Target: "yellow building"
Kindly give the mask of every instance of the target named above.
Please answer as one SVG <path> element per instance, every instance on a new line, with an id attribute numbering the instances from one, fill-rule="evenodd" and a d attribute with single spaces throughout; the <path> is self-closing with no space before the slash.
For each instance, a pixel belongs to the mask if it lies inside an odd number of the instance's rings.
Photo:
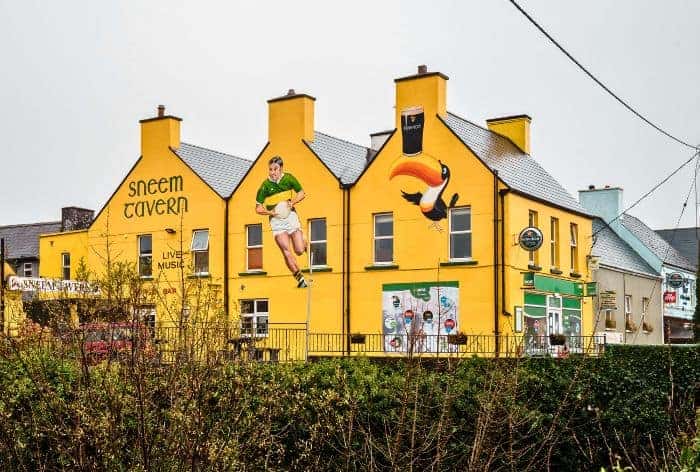
<path id="1" fill-rule="evenodd" d="M 70 254 L 71 263 L 83 257 L 94 271 L 113 255 L 136 263 L 143 278 L 152 278 L 155 296 L 146 304 L 157 321 L 174 320 L 167 300 L 181 295 L 178 282 L 189 277 L 214 289 L 226 319 L 242 324 L 242 334 L 254 335 L 270 348 L 297 353 L 287 357 L 352 353 L 384 355 L 404 352 L 494 354 L 551 351 L 549 335 L 566 334 L 570 349 L 584 349 L 582 337 L 594 334 L 592 305 L 586 297 L 594 292 L 586 258 L 591 248 L 592 218 L 530 155 L 529 116 L 521 115 L 490 120 L 484 128 L 447 111 L 447 76 L 420 68 L 418 74 L 396 80 L 395 130 L 372 134 L 372 147 L 359 146 L 314 130 L 314 97 L 294 92 L 269 100 L 268 141 L 254 163 L 180 142 L 180 118 L 164 116 L 142 121 L 142 155 L 87 231 L 43 236 L 41 242 L 42 276 L 60 276 L 63 254 Z M 306 196 L 295 208 L 310 251 L 295 256 L 311 288 L 299 289 L 272 235 L 268 216 L 255 213 L 259 187 L 268 179 L 269 161 L 277 155 L 284 159 L 284 172 L 294 174 Z M 522 248 L 538 242 L 543 245 L 533 252 Z"/>

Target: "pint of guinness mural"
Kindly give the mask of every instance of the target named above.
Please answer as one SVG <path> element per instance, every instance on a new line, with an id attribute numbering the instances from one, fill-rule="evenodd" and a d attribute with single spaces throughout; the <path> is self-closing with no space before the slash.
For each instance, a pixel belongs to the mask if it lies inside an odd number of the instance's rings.
<path id="1" fill-rule="evenodd" d="M 423 152 L 423 142 L 424 117 L 423 106 L 414 106 L 402 110 L 401 117 L 402 145 L 403 153 L 392 165 L 389 172 L 389 180 L 401 175 L 416 178 L 428 186 L 421 191 L 411 193 L 401 190 L 401 194 L 406 201 L 419 207 L 421 212 L 427 219 L 436 222 L 447 218 L 448 210 L 456 205 L 458 198 L 458 194 L 454 193 L 447 204 L 443 198 L 443 194 L 450 180 L 450 168 L 441 161 Z"/>
<path id="2" fill-rule="evenodd" d="M 459 284 L 456 280 L 446 282 L 426 282 L 395 284 L 383 284 L 382 289 L 382 317 L 385 352 L 428 352 L 432 353 L 443 352 L 455 352 L 457 347 L 448 343 L 448 336 L 458 333 Z"/>

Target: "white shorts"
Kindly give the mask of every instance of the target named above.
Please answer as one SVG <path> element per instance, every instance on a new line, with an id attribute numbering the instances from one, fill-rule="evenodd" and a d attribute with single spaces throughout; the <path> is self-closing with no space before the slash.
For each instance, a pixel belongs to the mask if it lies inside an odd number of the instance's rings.
<path id="1" fill-rule="evenodd" d="M 270 219 L 270 223 L 273 235 L 276 236 L 283 233 L 292 234 L 296 231 L 301 229 L 299 219 L 295 211 L 291 211 L 286 218 L 277 217 L 273 217 Z"/>

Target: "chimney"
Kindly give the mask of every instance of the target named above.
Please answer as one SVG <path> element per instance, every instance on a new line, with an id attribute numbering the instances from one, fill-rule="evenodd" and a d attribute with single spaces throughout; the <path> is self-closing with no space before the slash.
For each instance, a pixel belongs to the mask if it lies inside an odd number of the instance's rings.
<path id="1" fill-rule="evenodd" d="M 383 146 L 392 134 L 393 130 L 386 130 L 370 134 L 371 145 L 370 146 L 371 149 L 377 151 Z"/>
<path id="2" fill-rule="evenodd" d="M 579 201 L 584 208 L 594 215 L 599 217 L 609 224 L 614 219 L 623 211 L 623 189 L 619 187 L 611 187 L 606 185 L 604 188 L 597 188 L 593 185 L 589 185 L 588 190 L 579 190 Z M 620 222 L 619 218 L 613 225 Z"/>
<path id="3" fill-rule="evenodd" d="M 531 117 L 525 114 L 485 120 L 489 130 L 510 139 L 520 150 L 526 154 L 530 155 L 530 129 Z"/>
<path id="4" fill-rule="evenodd" d="M 294 89 L 289 89 L 285 95 L 268 100 L 269 123 L 268 128 L 268 141 L 273 142 L 298 142 L 302 139 L 312 143 L 314 139 L 314 107 L 315 97 L 301 93 L 296 93 Z"/>
<path id="5" fill-rule="evenodd" d="M 68 231 L 80 230 L 88 228 L 92 222 L 94 217 L 94 210 L 85 209 L 76 207 L 63 207 L 61 210 L 61 232 Z"/>
<path id="6" fill-rule="evenodd" d="M 396 114 L 395 118 L 396 128 L 401 130 L 402 112 L 411 109 L 414 116 L 417 111 L 423 114 L 424 123 L 429 123 L 437 115 L 446 118 L 446 84 L 449 77 L 439 72 L 428 72 L 427 66 L 419 64 L 416 74 L 395 79 L 396 89 Z"/>
<path id="7" fill-rule="evenodd" d="M 165 106 L 160 104 L 157 108 L 157 117 L 140 120 L 141 128 L 141 154 L 146 157 L 158 152 L 167 151 L 169 147 L 176 149 L 180 147 L 180 126 L 181 118 L 165 114 Z"/>

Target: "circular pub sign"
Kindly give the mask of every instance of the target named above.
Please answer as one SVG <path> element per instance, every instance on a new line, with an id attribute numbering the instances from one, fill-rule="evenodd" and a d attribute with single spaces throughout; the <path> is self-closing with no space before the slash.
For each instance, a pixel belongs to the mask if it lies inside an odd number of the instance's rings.
<path id="1" fill-rule="evenodd" d="M 669 274 L 667 277 L 667 282 L 669 286 L 673 288 L 678 288 L 684 285 L 684 279 L 683 275 L 677 272 L 676 272 Z"/>
<path id="2" fill-rule="evenodd" d="M 538 249 L 542 246 L 543 240 L 543 233 L 539 228 L 535 227 L 525 227 L 520 233 L 518 239 L 519 245 L 524 249 L 528 251 L 534 251 Z"/>

